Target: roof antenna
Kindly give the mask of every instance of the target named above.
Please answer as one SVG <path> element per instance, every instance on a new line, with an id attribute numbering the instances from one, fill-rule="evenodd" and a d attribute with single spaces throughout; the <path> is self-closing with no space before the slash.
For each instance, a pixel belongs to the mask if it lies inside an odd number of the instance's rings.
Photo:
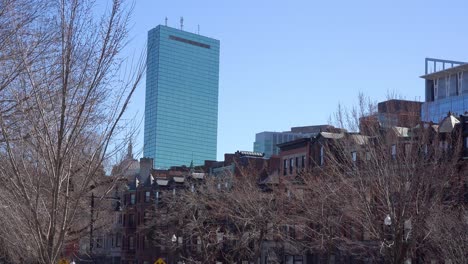
<path id="1" fill-rule="evenodd" d="M 165 17 L 165 26 L 167 26 L 168 19 L 169 18 Z"/>
<path id="2" fill-rule="evenodd" d="M 200 33 L 200 25 L 198 23 L 198 36 Z"/>
<path id="3" fill-rule="evenodd" d="M 180 29 L 183 30 L 183 17 L 181 17 L 180 20 Z"/>

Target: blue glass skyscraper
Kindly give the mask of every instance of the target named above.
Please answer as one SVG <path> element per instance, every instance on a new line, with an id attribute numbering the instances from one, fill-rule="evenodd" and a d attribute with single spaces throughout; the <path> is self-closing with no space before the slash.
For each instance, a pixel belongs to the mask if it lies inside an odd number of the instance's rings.
<path id="1" fill-rule="evenodd" d="M 206 160 L 216 160 L 218 106 L 219 60 L 220 42 L 218 40 L 165 26 L 160 25 L 148 32 L 148 42 L 145 111 L 144 142 L 144 156 L 154 158 L 155 168 L 168 168 L 172 166 L 188 165 L 193 161 L 194 165 L 202 164 Z"/>

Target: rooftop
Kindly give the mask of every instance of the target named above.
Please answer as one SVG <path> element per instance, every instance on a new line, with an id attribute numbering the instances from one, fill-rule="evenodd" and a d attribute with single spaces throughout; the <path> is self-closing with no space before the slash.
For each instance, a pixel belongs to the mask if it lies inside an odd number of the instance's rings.
<path id="1" fill-rule="evenodd" d="M 461 71 L 463 71 L 468 70 L 468 63 L 466 62 L 455 61 L 438 59 L 430 58 L 426 58 L 425 61 L 425 75 L 421 76 L 421 78 L 426 79 L 432 80 L 437 78 L 444 77 L 451 74 L 455 74 Z M 442 70 L 437 70 L 437 65 L 442 66 Z M 433 65 L 431 74 L 429 71 L 431 63 Z"/>

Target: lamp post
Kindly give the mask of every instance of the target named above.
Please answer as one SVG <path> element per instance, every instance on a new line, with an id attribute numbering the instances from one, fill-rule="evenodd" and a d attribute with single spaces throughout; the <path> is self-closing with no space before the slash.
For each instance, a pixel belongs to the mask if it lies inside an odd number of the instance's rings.
<path id="1" fill-rule="evenodd" d="M 173 263 L 177 263 L 176 256 L 178 248 L 177 242 L 178 238 L 176 235 L 177 234 L 173 234 L 171 238 L 171 242 L 173 243 L 174 247 L 175 247 L 173 253 L 174 251 L 173 258 Z"/>
<path id="2" fill-rule="evenodd" d="M 391 260 L 392 256 L 390 248 L 391 249 L 392 248 L 394 244 L 392 232 L 391 227 L 392 223 L 392 219 L 388 213 L 384 219 L 384 240 L 382 245 L 384 252 L 384 262 L 387 263 L 392 263 Z"/>
<path id="3" fill-rule="evenodd" d="M 180 254 L 179 247 L 180 246 L 182 245 L 178 245 L 179 244 L 181 244 L 181 240 L 180 242 L 181 236 L 177 237 L 176 234 L 173 234 L 171 238 L 171 242 L 176 246 L 174 254 L 174 258 L 173 259 L 175 260 L 174 263 L 179 263 L 180 258 Z M 183 264 L 185 264 L 184 260 L 182 263 Z M 176 244 L 177 242 L 178 244 Z"/>

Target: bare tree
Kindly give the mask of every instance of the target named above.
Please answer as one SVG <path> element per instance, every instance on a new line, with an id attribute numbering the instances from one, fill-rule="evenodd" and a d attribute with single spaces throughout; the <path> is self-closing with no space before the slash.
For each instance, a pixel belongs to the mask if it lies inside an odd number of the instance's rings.
<path id="1" fill-rule="evenodd" d="M 94 2 L 74 0 L 40 1 L 7 0 L 0 3 L 4 7 L 0 13 L 0 68 L 2 73 L 0 103 L 0 178 L 3 183 L 0 189 L 0 195 L 5 204 L 1 211 L 3 244 L 13 261 L 20 262 L 19 255 L 27 262 L 56 263 L 69 236 L 79 230 L 77 220 L 89 210 L 87 196 L 103 175 L 103 162 L 113 154 L 112 140 L 119 134 L 123 125 L 120 121 L 131 96 L 142 76 L 144 67 L 143 61 L 130 73 L 121 71 L 122 59 L 118 56 L 125 44 L 129 14 L 120 0 L 113 0 L 110 9 L 105 11 L 99 19 L 94 16 Z"/>
<path id="2" fill-rule="evenodd" d="M 431 235 L 431 240 L 434 244 L 434 248 L 442 259 L 450 261 L 450 262 L 459 264 L 468 262 L 468 210 L 462 205 L 454 207 L 450 206 L 450 207 L 445 206 L 434 210 L 430 220 L 433 227 L 433 232 Z"/>
<path id="3" fill-rule="evenodd" d="M 303 190 L 304 196 L 291 202 L 290 207 L 295 208 L 294 221 L 304 225 L 303 233 L 306 239 L 298 242 L 311 251 L 326 257 L 340 258 L 346 262 L 346 258 L 384 260 L 389 263 L 402 263 L 408 259 L 421 259 L 425 261 L 441 258 L 433 253 L 430 238 L 436 227 L 430 219 L 433 212 L 441 208 L 448 201 L 447 192 L 463 176 L 463 172 L 459 170 L 459 155 L 461 148 L 460 135 L 456 128 L 448 132 L 430 124 L 413 123 L 410 127 L 383 126 L 378 124 L 368 124 L 365 135 L 354 133 L 323 133 L 314 139 L 314 144 L 323 148 L 324 157 L 323 163 L 313 159 L 311 168 L 301 176 L 300 183 L 289 187 Z M 351 116 L 355 119 L 351 124 L 353 128 L 363 116 L 358 114 L 368 111 L 354 111 L 350 114 L 342 113 L 336 116 Z"/>
<path id="4" fill-rule="evenodd" d="M 163 201 L 155 208 L 154 215 L 147 227 L 154 235 L 156 245 L 163 246 L 171 249 L 173 255 L 189 263 L 195 263 L 199 261 L 206 263 L 220 261 L 224 263 L 232 263 L 240 261 L 257 261 L 260 257 L 263 249 L 262 244 L 268 240 L 277 240 L 280 233 L 279 213 L 282 209 L 280 201 L 284 195 L 278 192 L 278 188 L 262 191 L 260 184 L 261 171 L 249 165 L 242 165 L 235 163 L 236 173 L 229 169 L 220 174 L 207 176 L 202 181 L 190 180 L 183 191 L 177 191 L 177 195 L 172 195 L 170 191 L 162 196 Z M 170 242 L 173 235 L 178 239 L 174 243 Z"/>

